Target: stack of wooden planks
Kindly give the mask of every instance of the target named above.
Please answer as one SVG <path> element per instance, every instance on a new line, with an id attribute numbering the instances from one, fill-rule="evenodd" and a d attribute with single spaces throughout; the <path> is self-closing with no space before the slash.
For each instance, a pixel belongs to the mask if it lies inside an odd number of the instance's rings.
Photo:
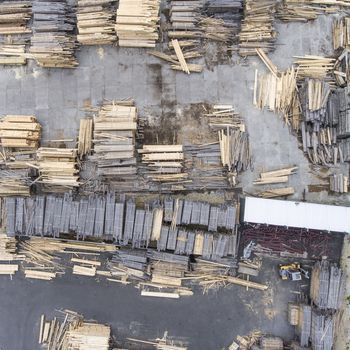
<path id="1" fill-rule="evenodd" d="M 35 116 L 19 115 L 7 115 L 1 119 L 0 124 L 0 138 L 2 147 L 24 149 L 22 150 L 31 149 L 37 149 L 38 147 L 41 135 L 41 126 L 38 122 Z"/>
<path id="2" fill-rule="evenodd" d="M 285 187 L 281 188 L 275 188 L 262 191 L 256 194 L 260 197 L 265 198 L 266 198 L 287 197 L 285 196 L 293 195 L 295 192 L 293 187 Z"/>
<path id="3" fill-rule="evenodd" d="M 178 341 L 172 337 L 168 339 L 168 333 L 167 330 L 162 338 L 158 338 L 155 340 L 150 341 L 150 340 L 147 341 L 139 339 L 131 338 L 127 338 L 127 340 L 133 343 L 135 343 L 140 344 L 141 347 L 144 346 L 142 344 L 146 344 L 152 346 L 152 348 L 162 350 L 187 350 L 188 348 L 184 343 L 182 339 Z M 131 347 L 134 348 L 134 346 Z"/>
<path id="4" fill-rule="evenodd" d="M 106 350 L 111 349 L 109 345 L 111 334 L 111 330 L 109 326 L 85 321 L 82 315 L 70 310 L 63 310 L 64 321 L 59 321 L 59 316 L 50 321 L 46 320 L 45 314 L 41 316 L 40 320 L 39 343 L 47 348 L 52 350 L 75 349 L 83 349 Z"/>
<path id="5" fill-rule="evenodd" d="M 278 18 L 285 22 L 306 22 L 311 20 L 315 20 L 318 16 L 326 12 L 326 9 L 316 5 L 312 5 L 309 1 L 307 4 L 305 0 L 300 1 L 290 0 L 283 0 L 279 5 L 277 9 L 277 18 Z"/>
<path id="6" fill-rule="evenodd" d="M 98 170 L 98 175 L 108 177 L 117 177 L 121 179 L 130 179 L 137 173 L 135 153 L 135 135 L 137 128 L 137 109 L 132 101 L 115 101 L 117 102 L 106 103 L 101 106 L 97 116 L 94 120 L 94 134 L 93 138 L 94 148 L 94 155 L 90 158 L 97 162 Z"/>
<path id="7" fill-rule="evenodd" d="M 70 4 L 69 6 L 66 0 L 33 0 L 33 35 L 31 38 L 31 45 L 30 52 L 39 66 L 44 67 L 74 68 L 79 64 L 75 58 L 76 40 L 73 34 L 75 26 Z"/>
<path id="8" fill-rule="evenodd" d="M 90 118 L 85 118 L 80 120 L 80 124 L 78 142 L 78 154 L 80 159 L 87 155 L 91 152 L 92 146 L 93 120 Z"/>
<path id="9" fill-rule="evenodd" d="M 77 149 L 46 148 L 43 147 L 38 149 L 37 153 L 38 161 L 38 165 L 40 178 L 37 182 L 43 184 L 47 188 L 56 189 L 61 188 L 62 190 L 77 187 L 80 185 L 79 181 L 79 171 L 77 167 Z"/>
<path id="10" fill-rule="evenodd" d="M 158 182 L 177 182 L 187 178 L 188 174 L 183 172 L 183 163 L 184 157 L 182 145 L 143 145 L 143 148 L 137 151 L 142 155 L 142 163 L 146 165 L 145 176 L 147 180 Z"/>
<path id="11" fill-rule="evenodd" d="M 336 61 L 334 58 L 330 58 L 319 56 L 304 55 L 306 56 L 293 56 L 298 60 L 294 61 L 297 66 L 298 72 L 298 78 L 305 78 L 307 77 L 317 79 L 325 79 L 333 71 L 335 62 Z"/>
<path id="12" fill-rule="evenodd" d="M 348 176 L 344 176 L 343 174 L 335 174 L 330 176 L 330 191 L 340 193 L 347 193 L 349 184 L 348 181 L 349 180 Z"/>
<path id="13" fill-rule="evenodd" d="M 114 4 L 117 0 L 78 0 L 77 15 L 77 24 L 78 32 L 77 39 L 80 44 L 85 45 L 99 45 L 112 44 L 116 41 L 115 24 L 115 11 Z"/>
<path id="14" fill-rule="evenodd" d="M 26 65 L 26 45 L 29 41 L 27 35 L 32 32 L 28 25 L 31 18 L 31 1 L 2 1 L 0 4 L 0 64 L 9 65 Z"/>
<path id="15" fill-rule="evenodd" d="M 13 275 L 17 272 L 19 268 L 18 263 L 8 263 L 13 262 L 25 259 L 23 255 L 17 254 L 17 240 L 13 237 L 8 237 L 4 234 L 0 234 L 0 275 Z"/>
<path id="16" fill-rule="evenodd" d="M 343 49 L 349 49 L 350 47 L 350 17 L 343 17 L 343 18 L 335 20 L 334 19 L 333 26 L 333 46 L 334 50 Z"/>
<path id="17" fill-rule="evenodd" d="M 290 168 L 285 168 L 267 172 L 264 172 L 260 173 L 260 177 L 259 179 L 254 181 L 254 185 L 261 185 L 270 184 L 285 183 L 289 181 L 289 176 L 295 174 L 298 168 L 299 167 L 288 167 Z"/>
<path id="18" fill-rule="evenodd" d="M 0 170 L 0 197 L 15 196 L 30 196 L 30 179 L 28 176 L 26 171 L 18 170 L 19 171 L 7 170 Z"/>
<path id="19" fill-rule="evenodd" d="M 155 47 L 156 42 L 158 39 L 158 32 L 159 12 L 160 0 L 120 0 L 117 11 L 116 24 L 115 29 L 117 34 L 119 47 Z"/>
<path id="20" fill-rule="evenodd" d="M 259 1 L 251 0 L 246 0 L 244 6 L 244 19 L 242 20 L 241 29 L 239 36 L 239 54 L 242 56 L 256 55 L 256 48 L 264 49 L 266 52 L 274 50 L 274 43 L 276 35 L 276 32 L 274 28 L 274 14 L 276 10 L 276 1 L 272 0 L 263 0 Z"/>

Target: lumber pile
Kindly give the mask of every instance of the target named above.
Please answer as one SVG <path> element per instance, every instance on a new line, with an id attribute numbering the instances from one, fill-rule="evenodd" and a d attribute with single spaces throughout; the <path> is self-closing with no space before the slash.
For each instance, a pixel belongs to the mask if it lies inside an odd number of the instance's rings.
<path id="1" fill-rule="evenodd" d="M 86 0 L 79 0 L 77 10 L 77 26 L 78 32 L 77 39 L 80 44 L 85 45 L 101 45 L 112 44 L 116 41 L 115 24 L 115 10 L 114 6 L 115 0 L 98 0 L 94 1 Z"/>
<path id="2" fill-rule="evenodd" d="M 2 1 L 0 4 L 0 64 L 7 65 L 26 65 L 26 47 L 29 41 L 28 36 L 31 32 L 31 30 L 28 25 L 31 18 L 31 1 Z"/>
<path id="3" fill-rule="evenodd" d="M 303 304 L 299 304 L 299 316 L 298 323 L 296 327 L 296 332 L 299 337 L 300 343 L 301 346 L 305 346 L 305 347 L 309 345 L 309 340 L 311 333 L 311 306 L 309 305 Z"/>
<path id="4" fill-rule="evenodd" d="M 285 183 L 289 181 L 289 176 L 295 174 L 298 168 L 299 167 L 288 167 L 290 168 L 285 168 L 267 172 L 264 172 L 260 173 L 260 178 L 254 181 L 254 185 L 263 185 L 270 184 Z"/>
<path id="5" fill-rule="evenodd" d="M 30 179 L 28 176 L 26 171 L 18 171 L 4 170 L 0 170 L 0 197 L 17 196 L 30 196 Z"/>
<path id="6" fill-rule="evenodd" d="M 282 338 L 277 337 L 273 337 L 263 336 L 260 342 L 261 342 L 261 348 L 264 350 L 283 350 L 284 347 Z"/>
<path id="7" fill-rule="evenodd" d="M 92 148 L 93 120 L 90 118 L 85 118 L 80 120 L 80 124 L 78 142 L 78 149 L 77 151 L 80 159 L 89 154 L 90 154 Z"/>
<path id="8" fill-rule="evenodd" d="M 310 292 L 310 296 L 314 304 L 320 309 L 331 309 L 335 310 L 338 309 L 341 302 L 343 279 L 343 273 L 342 269 L 335 264 L 330 264 L 328 260 L 323 260 L 320 262 L 316 262 L 312 270 Z"/>
<path id="9" fill-rule="evenodd" d="M 7 261 L 20 260 L 24 257 L 18 254 L 17 253 L 17 242 L 15 238 L 13 237 L 8 237 L 8 236 L 4 234 L 0 234 L 0 261 Z"/>
<path id="10" fill-rule="evenodd" d="M 292 195 L 296 192 L 295 191 L 293 187 L 284 187 L 280 188 L 277 188 L 269 189 L 262 191 L 256 194 L 260 197 L 265 198 L 267 198 L 286 197 L 287 196 Z"/>
<path id="11" fill-rule="evenodd" d="M 145 166 L 144 173 L 146 180 L 154 182 L 167 183 L 176 183 L 187 178 L 187 173 L 183 172 L 184 164 L 183 165 L 184 157 L 182 145 L 143 145 L 142 149 L 138 150 L 142 157 L 142 162 Z"/>
<path id="12" fill-rule="evenodd" d="M 85 321 L 82 315 L 70 310 L 63 310 L 63 321 L 60 321 L 60 318 L 56 317 L 50 321 L 46 319 L 45 315 L 42 315 L 40 319 L 39 342 L 41 345 L 48 349 L 56 350 L 71 349 L 81 349 L 108 350 L 111 334 L 111 330 L 109 326 Z"/>
<path id="13" fill-rule="evenodd" d="M 293 56 L 298 60 L 294 61 L 297 66 L 298 71 L 298 75 L 299 79 L 308 77 L 315 79 L 324 79 L 333 71 L 335 60 L 334 58 L 329 58 L 318 56 L 304 55 L 306 56 Z"/>
<path id="14" fill-rule="evenodd" d="M 348 177 L 343 175 L 343 174 L 335 174 L 330 176 L 330 191 L 340 193 L 347 193 L 348 191 Z"/>
<path id="15" fill-rule="evenodd" d="M 350 46 L 350 17 L 343 17 L 343 18 L 335 20 L 334 20 L 332 29 L 333 37 L 333 46 L 334 50 L 342 49 L 348 49 Z"/>
<path id="16" fill-rule="evenodd" d="M 120 0 L 117 12 L 115 30 L 117 34 L 119 47 L 155 47 L 156 42 L 158 39 L 158 32 L 159 12 L 160 0 Z"/>
<path id="17" fill-rule="evenodd" d="M 146 341 L 139 339 L 131 338 L 127 338 L 128 341 L 132 343 L 140 344 L 140 346 L 142 346 L 141 344 L 146 344 L 151 346 L 156 349 L 163 350 L 186 350 L 189 348 L 183 344 L 183 340 L 179 341 L 178 341 L 173 337 L 169 337 L 168 339 L 168 332 L 166 331 L 163 336 L 162 338 L 158 338 L 155 340 L 150 341 L 150 340 Z"/>
<path id="18" fill-rule="evenodd" d="M 137 109 L 134 105 L 134 101 L 115 101 L 117 102 L 106 103 L 102 105 L 98 113 L 98 116 L 94 118 L 94 132 L 93 139 L 94 147 L 92 160 L 97 161 L 98 173 L 99 176 L 110 177 L 115 177 L 127 180 L 132 179 L 137 172 L 135 153 L 135 135 L 137 128 Z"/>
<path id="19" fill-rule="evenodd" d="M 277 18 L 285 22 L 305 22 L 309 21 L 314 20 L 320 15 L 326 12 L 326 9 L 316 5 L 312 5 L 310 2 L 306 2 L 305 0 L 301 1 L 289 0 L 283 0 L 279 5 L 277 9 Z"/>
<path id="20" fill-rule="evenodd" d="M 35 116 L 19 115 L 7 115 L 1 119 L 0 124 L 0 135 L 1 145 L 4 147 L 21 149 L 25 150 L 34 149 L 38 148 L 41 136 L 41 126 L 38 122 Z"/>
<path id="21" fill-rule="evenodd" d="M 73 34 L 75 25 L 71 8 L 67 1 L 55 0 L 51 1 L 45 0 L 34 0 L 32 9 L 33 11 L 33 35 L 31 38 L 31 43 L 30 52 L 40 67 L 53 68 L 57 67 L 62 68 L 72 68 L 77 67 L 78 63 L 75 57 L 76 41 Z"/>
<path id="22" fill-rule="evenodd" d="M 274 50 L 274 43 L 276 35 L 276 32 L 274 28 L 274 14 L 276 10 L 276 2 L 272 0 L 264 0 L 258 2 L 254 0 L 246 0 L 244 4 L 244 17 L 241 24 L 241 29 L 239 35 L 239 54 L 242 56 L 256 55 L 256 48 L 260 48 L 267 52 Z"/>
<path id="23" fill-rule="evenodd" d="M 48 148 L 40 147 L 37 152 L 39 172 L 40 179 L 36 182 L 43 184 L 47 188 L 60 188 L 64 189 L 78 187 L 79 185 L 79 171 L 77 168 L 77 149 L 70 149 Z"/>
<path id="24" fill-rule="evenodd" d="M 170 3 L 170 28 L 168 34 L 170 38 L 174 38 L 183 40 L 190 39 L 195 39 L 201 36 L 201 32 L 198 30 L 197 26 L 201 9 L 203 5 L 202 1 L 198 0 L 193 0 L 184 2 L 180 0 L 172 0 Z"/>
<path id="25" fill-rule="evenodd" d="M 314 349 L 324 349 L 331 350 L 333 347 L 335 327 L 335 320 L 334 316 L 321 314 L 318 310 L 314 309 L 312 310 L 311 327 L 311 333 L 310 337 L 313 350 Z"/>
<path id="26" fill-rule="evenodd" d="M 243 350 L 248 350 L 250 349 L 258 343 L 262 336 L 262 333 L 259 331 L 252 331 L 247 335 L 243 336 L 237 335 L 236 339 L 239 345 L 239 348 Z"/>

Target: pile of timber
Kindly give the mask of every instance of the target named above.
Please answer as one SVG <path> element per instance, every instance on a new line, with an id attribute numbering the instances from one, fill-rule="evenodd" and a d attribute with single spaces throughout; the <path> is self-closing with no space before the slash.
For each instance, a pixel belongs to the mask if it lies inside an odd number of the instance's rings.
<path id="1" fill-rule="evenodd" d="M 40 319 L 39 344 L 48 349 L 56 350 L 69 349 L 83 349 L 106 350 L 111 349 L 109 345 L 111 336 L 111 330 L 109 326 L 85 321 L 82 315 L 72 311 L 64 310 L 63 312 L 63 321 L 58 320 L 61 318 L 57 317 L 50 321 L 46 319 L 45 315 L 42 315 Z"/>
<path id="2" fill-rule="evenodd" d="M 310 338 L 312 346 L 312 349 L 320 349 L 329 350 L 333 349 L 334 338 L 335 330 L 335 317 L 330 315 L 326 315 L 322 314 L 319 310 L 314 309 L 312 310 L 311 325 L 311 333 Z"/>
<path id="3" fill-rule="evenodd" d="M 74 68 L 79 64 L 75 58 L 76 40 L 73 34 L 75 27 L 75 22 L 73 17 L 72 8 L 68 5 L 67 0 L 33 0 L 33 26 L 33 35 L 31 38 L 31 43 L 30 52 L 39 66 L 44 67 Z"/>
<path id="4" fill-rule="evenodd" d="M 0 275 L 14 275 L 19 269 L 18 263 L 13 263 L 16 261 L 23 260 L 24 256 L 17 253 L 17 244 L 16 239 L 12 237 L 8 237 L 4 234 L 0 234 Z"/>
<path id="5" fill-rule="evenodd" d="M 294 61 L 297 66 L 298 72 L 298 78 L 303 78 L 324 79 L 329 76 L 329 74 L 333 72 L 334 66 L 336 60 L 334 58 L 330 58 L 319 56 L 304 55 L 306 56 L 293 56 L 298 60 Z"/>
<path id="6" fill-rule="evenodd" d="M 293 187 L 281 187 L 283 188 L 278 188 L 268 189 L 260 192 L 256 194 L 258 196 L 264 198 L 270 198 L 285 197 L 291 195 L 292 195 L 296 192 L 295 191 Z"/>
<path id="7" fill-rule="evenodd" d="M 256 48 L 260 48 L 267 52 L 274 50 L 274 43 L 276 36 L 276 32 L 274 28 L 274 16 L 276 9 L 276 1 L 272 0 L 264 0 L 260 1 L 250 0 L 245 0 L 244 9 L 244 17 L 241 24 L 241 30 L 239 34 L 239 54 L 242 56 L 256 55 Z"/>
<path id="8" fill-rule="evenodd" d="M 299 321 L 300 306 L 297 304 L 292 303 L 288 303 L 288 320 L 289 324 L 294 325 L 292 326 L 297 326 Z"/>
<path id="9" fill-rule="evenodd" d="M 134 101 L 115 101 L 117 102 L 104 103 L 101 107 L 96 118 L 94 118 L 94 129 L 93 140 L 94 146 L 93 155 L 91 159 L 97 162 L 98 172 L 98 176 L 111 177 L 116 177 L 121 180 L 132 180 L 137 173 L 135 151 L 135 135 L 137 128 L 137 109 L 134 105 Z"/>
<path id="10" fill-rule="evenodd" d="M 337 310 L 339 307 L 341 302 L 343 282 L 343 273 L 342 269 L 335 264 L 330 264 L 328 260 L 323 260 L 316 263 L 312 270 L 311 280 L 310 295 L 312 302 L 320 309 L 330 309 Z"/>
<path id="11" fill-rule="evenodd" d="M 184 164 L 183 165 L 184 157 L 182 145 L 143 145 L 142 149 L 138 150 L 142 157 L 142 162 L 145 166 L 144 173 L 146 180 L 154 182 L 167 183 L 167 184 L 180 182 L 188 177 L 187 173 L 183 172 Z"/>
<path id="12" fill-rule="evenodd" d="M 295 174 L 298 168 L 299 167 L 288 167 L 290 168 L 286 168 L 265 172 L 260 173 L 260 178 L 254 181 L 254 185 L 263 185 L 270 184 L 287 183 L 289 180 L 289 176 Z"/>
<path id="13" fill-rule="evenodd" d="M 326 9 L 316 5 L 312 5 L 311 3 L 304 0 L 300 1 L 290 0 L 283 0 L 279 5 L 277 9 L 277 18 L 285 22 L 305 22 L 317 19 L 318 16 L 326 12 Z"/>
<path id="14" fill-rule="evenodd" d="M 80 44 L 85 45 L 99 45 L 112 44 L 116 41 L 115 24 L 115 9 L 114 5 L 117 0 L 97 0 L 93 1 L 89 0 L 78 0 L 77 15 L 77 26 L 78 32 L 77 39 Z"/>
<path id="15" fill-rule="evenodd" d="M 311 333 L 311 317 L 312 313 L 310 305 L 303 304 L 299 304 L 299 316 L 298 323 L 296 327 L 296 332 L 299 338 L 300 344 L 300 346 L 305 347 L 309 345 L 309 341 Z"/>
<path id="16" fill-rule="evenodd" d="M 22 171 L 22 170 L 15 171 L 7 170 L 0 170 L 0 197 L 15 196 L 30 196 L 30 185 L 31 181 L 26 170 Z"/>
<path id="17" fill-rule="evenodd" d="M 89 154 L 90 154 L 92 148 L 93 120 L 90 118 L 85 118 L 80 120 L 80 124 L 78 142 L 78 149 L 77 151 L 80 159 Z"/>
<path id="18" fill-rule="evenodd" d="M 32 32 L 28 25 L 31 18 L 31 1 L 2 1 L 0 4 L 0 64 L 7 65 L 26 65 L 26 47 L 29 41 L 28 34 Z"/>
<path id="19" fill-rule="evenodd" d="M 184 344 L 183 340 L 179 341 L 173 338 L 175 337 L 168 338 L 168 332 L 166 331 L 163 336 L 162 338 L 158 338 L 155 340 L 149 340 L 147 341 L 139 339 L 131 338 L 127 338 L 128 342 L 139 344 L 147 344 L 151 346 L 156 349 L 165 350 L 186 350 L 189 348 Z M 134 348 L 134 345 L 130 348 L 130 349 Z"/>
<path id="20" fill-rule="evenodd" d="M 348 180 L 349 180 L 348 176 L 344 176 L 343 174 L 335 174 L 330 176 L 330 191 L 340 193 L 347 193 L 348 191 Z"/>
<path id="21" fill-rule="evenodd" d="M 117 34 L 119 47 L 155 47 L 156 42 L 158 39 L 158 32 L 159 12 L 160 0 L 120 0 L 117 11 L 115 30 Z"/>
<path id="22" fill-rule="evenodd" d="M 0 136 L 1 146 L 9 148 L 14 148 L 26 150 L 34 149 L 34 150 L 38 148 L 41 135 L 41 126 L 38 122 L 35 116 L 19 115 L 7 115 L 1 119 L 0 124 Z"/>
<path id="23" fill-rule="evenodd" d="M 77 187 L 80 185 L 79 181 L 79 170 L 77 164 L 77 149 L 46 148 L 42 147 L 37 150 L 39 174 L 39 180 L 36 182 L 43 184 L 47 188 L 51 189 L 56 188 L 67 189 Z"/>
<path id="24" fill-rule="evenodd" d="M 169 43 L 169 54 L 163 52 L 155 51 L 149 51 L 149 55 L 150 54 L 156 57 L 164 60 L 170 63 L 173 70 L 186 72 L 184 73 L 189 74 L 195 72 L 200 73 L 203 69 L 203 65 L 199 64 L 190 63 L 186 62 L 190 59 L 195 59 L 201 57 L 202 55 L 198 48 L 194 47 L 197 42 L 191 40 L 185 42 L 187 43 L 182 42 L 177 39 L 172 39 Z"/>
<path id="25" fill-rule="evenodd" d="M 335 20 L 334 19 L 333 26 L 333 46 L 334 50 L 343 49 L 341 50 L 350 48 L 350 17 L 343 17 L 343 18 Z"/>
<path id="26" fill-rule="evenodd" d="M 346 87 L 349 80 L 349 75 L 350 71 L 348 69 L 350 62 L 350 57 L 348 48 L 345 48 L 339 55 L 334 65 L 334 71 L 333 71 L 336 84 L 341 87 Z"/>

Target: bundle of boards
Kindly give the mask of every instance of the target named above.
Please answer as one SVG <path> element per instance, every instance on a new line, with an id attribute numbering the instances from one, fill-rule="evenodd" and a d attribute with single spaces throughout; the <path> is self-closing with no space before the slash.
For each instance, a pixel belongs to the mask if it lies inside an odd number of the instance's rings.
<path id="1" fill-rule="evenodd" d="M 31 18 L 31 1 L 2 1 L 0 4 L 0 64 L 9 65 L 22 65 L 26 64 L 26 45 L 29 40 L 27 36 L 31 31 L 28 25 Z"/>
<path id="2" fill-rule="evenodd" d="M 49 1 L 45 0 L 33 0 L 33 35 L 31 39 L 31 45 L 30 52 L 37 63 L 42 67 L 74 68 L 78 63 L 75 57 L 76 42 L 73 33 L 75 26 L 71 9 L 66 0 L 62 1 L 58 0 Z"/>
<path id="3" fill-rule="evenodd" d="M 115 29 L 117 34 L 119 47 L 155 47 L 155 43 L 158 38 L 158 32 L 159 12 L 160 0 L 120 0 L 117 12 L 116 24 Z"/>
<path id="4" fill-rule="evenodd" d="M 78 33 L 77 38 L 79 43 L 83 45 L 97 45 L 112 44 L 116 41 L 115 24 L 115 9 L 114 5 L 117 0 L 78 0 L 77 15 L 77 23 Z"/>

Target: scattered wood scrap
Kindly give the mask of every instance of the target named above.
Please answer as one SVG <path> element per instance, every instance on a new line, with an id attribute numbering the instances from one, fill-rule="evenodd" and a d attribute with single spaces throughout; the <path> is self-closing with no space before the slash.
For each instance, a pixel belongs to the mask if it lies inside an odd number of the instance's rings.
<path id="1" fill-rule="evenodd" d="M 260 177 L 259 179 L 254 181 L 254 185 L 262 185 L 280 183 L 285 183 L 289 181 L 289 176 L 295 174 L 298 168 L 299 167 L 289 167 L 291 168 L 287 168 L 266 172 L 264 172 L 260 173 Z"/>
<path id="2" fill-rule="evenodd" d="M 154 47 L 158 37 L 159 8 L 160 4 L 160 0 L 120 0 L 117 11 L 116 24 L 115 28 L 118 38 L 118 43 L 120 47 L 145 47 L 149 48 Z"/>

